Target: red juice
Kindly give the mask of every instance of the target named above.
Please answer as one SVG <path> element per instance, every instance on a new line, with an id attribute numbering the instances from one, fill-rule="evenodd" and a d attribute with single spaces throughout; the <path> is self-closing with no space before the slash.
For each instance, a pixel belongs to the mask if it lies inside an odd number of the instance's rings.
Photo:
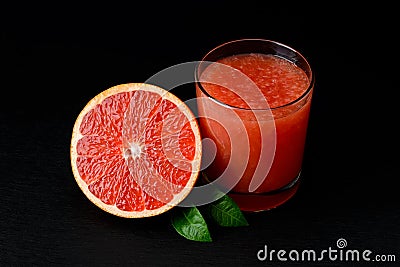
<path id="1" fill-rule="evenodd" d="M 235 175 L 235 166 L 244 166 L 244 171 L 240 174 L 240 179 L 230 192 L 243 193 L 266 193 L 281 189 L 296 180 L 300 173 L 302 164 L 305 140 L 311 101 L 310 80 L 308 75 L 298 66 L 286 59 L 274 55 L 255 53 L 248 53 L 229 56 L 215 61 L 232 67 L 228 69 L 217 67 L 220 65 L 213 63 L 204 69 L 200 78 L 210 82 L 201 82 L 202 90 L 197 85 L 198 104 L 201 129 L 203 138 L 211 138 L 215 143 L 217 152 L 214 160 L 205 172 L 211 180 L 217 179 L 229 165 L 234 166 L 230 171 L 230 175 Z M 274 154 L 269 170 L 266 177 L 261 177 L 263 181 L 255 190 L 249 190 L 250 184 L 260 160 L 262 149 Z M 227 130 L 223 125 L 229 123 L 229 117 L 233 115 L 225 111 L 229 109 L 239 117 L 246 131 Z M 246 137 L 243 135 L 247 134 L 249 142 L 236 143 L 235 150 L 239 155 L 248 155 L 248 159 L 239 156 L 233 157 L 231 144 L 232 138 Z M 275 137 L 275 151 L 269 146 L 262 146 L 261 143 L 267 144 L 271 137 Z M 242 79 L 244 73 L 250 80 Z M 241 128 L 232 125 L 230 129 Z M 211 97 L 218 101 L 208 101 Z M 264 114 L 256 118 L 256 113 Z M 235 123 L 233 118 L 231 123 Z"/>

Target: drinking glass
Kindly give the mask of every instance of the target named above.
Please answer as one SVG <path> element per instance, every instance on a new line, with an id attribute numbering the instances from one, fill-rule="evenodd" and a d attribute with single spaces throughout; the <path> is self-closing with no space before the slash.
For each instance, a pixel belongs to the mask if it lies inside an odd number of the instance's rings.
<path id="1" fill-rule="evenodd" d="M 204 142 L 203 153 L 209 162 L 203 171 L 207 183 L 214 183 L 231 196 L 243 211 L 260 211 L 274 208 L 284 203 L 294 196 L 299 186 L 312 96 L 314 85 L 314 76 L 309 63 L 301 53 L 286 45 L 272 40 L 260 39 L 241 39 L 224 43 L 209 51 L 198 64 L 195 71 L 197 106 L 202 137 L 209 142 Z M 303 75 L 303 84 L 299 85 L 299 81 L 288 74 L 280 76 L 279 66 L 260 62 L 255 55 L 270 56 L 278 62 L 284 60 L 290 72 L 292 67 Z M 294 99 L 284 100 L 293 93 L 292 88 L 302 86 L 301 91 Z M 244 60 L 246 71 L 234 66 L 241 66 L 240 60 Z M 244 59 L 242 55 L 254 55 L 253 59 Z M 273 90 L 280 93 L 274 96 L 269 90 Z"/>

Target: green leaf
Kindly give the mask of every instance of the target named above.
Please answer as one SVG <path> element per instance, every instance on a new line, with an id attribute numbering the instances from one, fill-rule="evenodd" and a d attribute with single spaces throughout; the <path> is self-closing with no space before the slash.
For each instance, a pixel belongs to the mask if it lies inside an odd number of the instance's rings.
<path id="1" fill-rule="evenodd" d="M 175 212 L 172 217 L 172 224 L 175 230 L 181 235 L 187 239 L 195 241 L 206 242 L 210 242 L 212 241 L 208 227 L 203 217 L 199 211 L 196 207 L 187 207 L 183 208 L 177 208 Z"/>
<path id="2" fill-rule="evenodd" d="M 211 216 L 215 221 L 215 222 L 221 226 L 230 227 L 248 226 L 249 225 L 244 215 L 236 203 L 227 195 L 225 195 L 208 205 L 208 209 Z"/>

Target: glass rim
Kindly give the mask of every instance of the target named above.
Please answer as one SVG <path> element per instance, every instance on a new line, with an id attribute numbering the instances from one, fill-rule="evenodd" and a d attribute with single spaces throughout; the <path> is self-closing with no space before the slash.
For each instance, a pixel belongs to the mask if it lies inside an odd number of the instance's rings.
<path id="1" fill-rule="evenodd" d="M 301 53 L 289 46 L 279 42 L 267 39 L 253 38 L 247 38 L 243 39 L 238 39 L 230 41 L 225 42 L 215 47 L 208 52 L 206 54 L 199 62 L 195 67 L 195 82 L 198 86 L 201 91 L 210 99 L 223 106 L 233 109 L 248 111 L 273 111 L 281 109 L 290 106 L 294 105 L 299 102 L 306 98 L 314 87 L 315 80 L 314 73 L 309 63 L 305 57 Z M 310 71 L 309 78 L 309 84 L 307 88 L 300 96 L 293 100 L 283 105 L 278 106 L 274 107 L 264 108 L 253 108 L 239 107 L 228 104 L 210 95 L 205 89 L 202 85 L 202 83 L 199 78 L 199 68 L 203 62 L 216 62 L 205 60 L 208 56 L 217 50 L 227 45 L 234 43 L 243 42 L 252 41 L 261 42 L 272 43 L 285 48 L 293 52 L 301 58 L 305 62 L 308 67 Z M 291 62 L 297 66 L 299 66 L 293 62 L 289 59 L 283 57 L 279 55 L 275 55 L 281 57 Z"/>

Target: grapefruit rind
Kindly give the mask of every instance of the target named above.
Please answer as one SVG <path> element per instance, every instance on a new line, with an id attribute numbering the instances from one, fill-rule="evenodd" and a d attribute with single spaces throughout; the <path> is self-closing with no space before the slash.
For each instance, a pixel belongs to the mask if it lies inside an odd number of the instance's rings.
<path id="1" fill-rule="evenodd" d="M 202 153 L 200 132 L 197 120 L 191 110 L 187 107 L 185 103 L 173 94 L 162 88 L 154 85 L 143 83 L 128 83 L 114 86 L 100 93 L 89 101 L 79 114 L 75 122 L 72 133 L 70 149 L 70 156 L 72 171 L 75 179 L 79 187 L 86 197 L 99 208 L 109 213 L 120 217 L 129 218 L 138 218 L 155 216 L 165 212 L 182 202 L 190 192 L 194 186 L 199 174 L 201 162 L 201 155 Z M 186 117 L 188 120 L 195 137 L 195 154 L 194 158 L 191 162 L 192 166 L 191 176 L 187 183 L 178 194 L 175 194 L 172 200 L 161 207 L 153 210 L 133 211 L 127 211 L 121 210 L 114 205 L 108 205 L 103 202 L 88 189 L 88 186 L 84 180 L 80 176 L 77 166 L 77 143 L 83 136 L 80 131 L 80 126 L 84 116 L 98 104 L 102 103 L 103 100 L 109 96 L 123 92 L 137 91 L 138 90 L 143 90 L 153 92 L 159 94 L 162 98 L 173 102 Z"/>

